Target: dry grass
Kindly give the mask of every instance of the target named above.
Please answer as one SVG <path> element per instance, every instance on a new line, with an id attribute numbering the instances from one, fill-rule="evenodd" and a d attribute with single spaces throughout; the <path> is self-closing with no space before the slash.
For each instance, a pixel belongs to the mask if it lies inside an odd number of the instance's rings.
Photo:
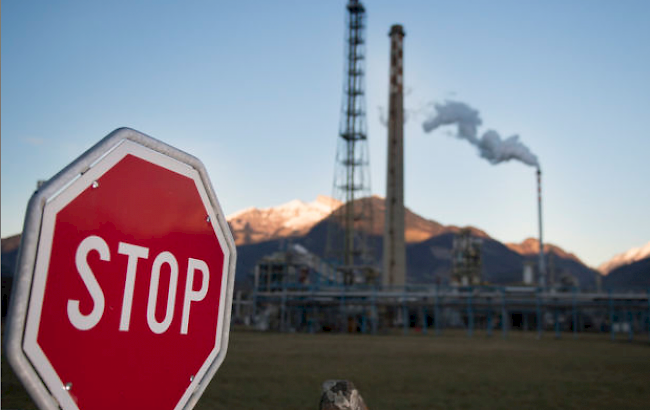
<path id="1" fill-rule="evenodd" d="M 371 409 L 612 409 L 647 409 L 650 402 L 650 343 L 645 339 L 633 343 L 611 342 L 607 336 L 581 335 L 577 341 L 569 335 L 558 341 L 549 336 L 537 341 L 532 333 L 511 332 L 506 341 L 497 334 L 489 339 L 479 332 L 470 340 L 462 332 L 447 332 L 441 337 L 416 335 L 406 336 L 376 336 L 321 334 L 317 335 L 260 333 L 237 331 L 232 333 L 228 355 L 225 362 L 199 402 L 198 409 L 317 409 L 321 383 L 327 379 L 337 378 L 353 380 Z M 3 358 L 2 369 L 2 408 L 34 408 L 15 381 Z"/>

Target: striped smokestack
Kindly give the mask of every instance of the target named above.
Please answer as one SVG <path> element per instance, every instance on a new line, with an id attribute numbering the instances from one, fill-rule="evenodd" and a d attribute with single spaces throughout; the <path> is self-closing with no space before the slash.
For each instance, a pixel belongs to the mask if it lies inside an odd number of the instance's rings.
<path id="1" fill-rule="evenodd" d="M 383 286 L 404 286 L 406 282 L 405 233 L 404 191 L 403 132 L 404 115 L 403 104 L 403 45 L 404 31 L 401 25 L 392 25 L 390 33 L 391 43 L 390 66 L 389 101 L 387 168 L 386 208 L 385 219 L 383 263 Z"/>
<path id="2" fill-rule="evenodd" d="M 541 169 L 537 167 L 537 176 L 538 198 L 538 211 L 539 233 L 539 285 L 543 286 L 550 285 L 547 282 L 545 263 L 544 250 L 543 239 L 542 216 L 542 201 L 541 178 Z"/>

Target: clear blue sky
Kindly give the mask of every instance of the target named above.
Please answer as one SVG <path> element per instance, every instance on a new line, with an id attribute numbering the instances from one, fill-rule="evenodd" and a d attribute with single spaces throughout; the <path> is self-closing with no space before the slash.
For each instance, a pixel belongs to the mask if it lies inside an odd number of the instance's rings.
<path id="1" fill-rule="evenodd" d="M 197 155 L 205 163 L 226 214 L 251 206 L 270 207 L 296 198 L 311 202 L 318 194 L 331 194 L 342 88 L 345 1 L 5 1 L 2 6 L 1 37 L 1 149 L 2 237 L 21 232 L 26 203 L 38 179 L 47 179 L 116 127 L 129 126 Z M 650 2 L 646 1 L 367 1 L 367 98 L 373 194 L 385 195 L 386 129 L 380 124 L 378 107 L 387 105 L 389 27 L 396 22 L 405 25 L 405 76 L 407 109 L 453 97 L 480 110 L 485 125 L 507 136 L 516 133 L 540 159 L 544 173 L 545 237 L 593 265 L 650 240 Z M 476 225 L 501 241 L 517 242 L 537 234 L 535 170 L 520 163 L 487 164 L 468 143 L 449 137 L 444 129 L 425 135 L 419 118 L 412 117 L 406 125 L 405 171 L 406 205 L 415 212 L 445 224 Z"/>

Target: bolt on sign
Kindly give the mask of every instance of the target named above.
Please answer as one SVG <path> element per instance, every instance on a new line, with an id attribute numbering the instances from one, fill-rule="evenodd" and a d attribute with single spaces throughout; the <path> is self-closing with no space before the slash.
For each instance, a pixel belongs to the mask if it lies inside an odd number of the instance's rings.
<path id="1" fill-rule="evenodd" d="M 37 404 L 43 409 L 192 409 L 224 359 L 228 342 L 236 252 L 231 233 L 202 163 L 194 157 L 134 130 L 123 128 L 110 134 L 37 190 L 28 205 L 5 343 L 10 363 Z"/>

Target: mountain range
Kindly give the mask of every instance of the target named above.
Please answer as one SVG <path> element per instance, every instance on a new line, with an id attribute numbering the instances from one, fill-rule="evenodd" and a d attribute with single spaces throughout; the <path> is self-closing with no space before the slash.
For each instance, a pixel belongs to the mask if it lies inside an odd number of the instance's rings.
<path id="1" fill-rule="evenodd" d="M 649 242 L 643 246 L 632 248 L 629 250 L 616 255 L 612 258 L 598 267 L 598 271 L 603 275 L 607 275 L 614 270 L 620 267 L 626 266 L 650 257 L 650 242 Z"/>
<path id="2" fill-rule="evenodd" d="M 331 216 L 341 205 L 340 201 L 324 196 L 319 196 L 311 203 L 295 200 L 279 206 L 261 209 L 251 207 L 226 216 L 238 248 L 237 269 L 237 287 L 244 288 L 251 286 L 255 264 L 263 257 L 286 248 L 288 243 L 300 244 L 314 254 L 321 256 L 325 253 L 328 224 L 336 219 Z M 407 243 L 407 282 L 412 283 L 447 283 L 450 276 L 453 239 L 462 228 L 454 225 L 444 225 L 436 221 L 424 218 L 407 208 L 405 214 L 405 236 Z M 465 227 L 482 240 L 483 278 L 496 284 L 521 283 L 524 263 L 536 264 L 540 243 L 534 238 L 528 238 L 520 243 L 502 243 L 475 227 Z M 603 278 L 603 286 L 615 288 L 637 288 L 647 282 L 650 286 L 650 243 L 617 256 L 599 268 L 600 272 L 608 275 Z M 599 272 L 587 266 L 575 254 L 547 242 L 544 247 L 548 260 L 548 265 L 556 281 L 568 279 L 586 289 L 596 288 Z M 368 234 L 369 242 L 376 260 L 381 261 L 385 204 L 382 197 L 362 198 L 375 217 L 373 226 Z M 20 235 L 2 239 L 2 269 L 3 279 L 12 275 L 20 242 Z"/>
<path id="3" fill-rule="evenodd" d="M 498 284 L 521 283 L 524 263 L 535 264 L 538 258 L 539 246 L 537 239 L 529 238 L 520 243 L 503 244 L 478 228 L 444 225 L 436 221 L 424 218 L 407 208 L 405 212 L 405 237 L 407 244 L 407 279 L 410 284 L 447 283 L 450 279 L 453 238 L 463 228 L 470 229 L 472 235 L 483 239 L 483 276 L 485 280 Z M 255 264 L 262 257 L 286 248 L 288 243 L 299 244 L 321 257 L 325 251 L 328 224 L 335 221 L 331 216 L 341 204 L 331 198 L 320 196 L 316 201 L 309 203 L 293 201 L 276 207 L 263 209 L 251 208 L 227 216 L 238 246 L 238 284 L 245 287 L 251 284 Z M 583 288 L 596 288 L 598 272 L 585 265 L 576 255 L 552 244 L 544 244 L 550 267 L 554 270 L 556 279 L 569 278 L 576 279 Z M 369 237 L 369 244 L 377 260 L 381 261 L 385 205 L 383 197 L 373 196 L 359 200 L 367 203 L 363 205 L 373 213 L 374 220 Z M 324 212 L 324 205 L 330 205 L 328 212 Z"/>
<path id="4" fill-rule="evenodd" d="M 602 278 L 603 289 L 620 290 L 631 290 L 629 289 L 644 290 L 650 292 L 650 257 L 649 257 L 627 264 L 622 265 L 610 271 L 607 275 Z"/>
<path id="5" fill-rule="evenodd" d="M 293 200 L 289 202 L 275 207 L 259 209 L 254 207 L 245 209 L 226 216 L 237 245 L 248 245 L 276 239 L 291 238 L 303 236 L 316 225 L 338 209 L 343 203 L 332 198 L 320 195 L 315 201 L 308 203 L 298 200 Z M 461 228 L 453 225 L 445 226 L 433 220 L 426 219 L 406 208 L 405 217 L 405 238 L 407 243 L 416 243 L 444 233 L 458 233 Z M 362 200 L 369 202 L 374 218 L 371 235 L 382 235 L 383 231 L 385 206 L 383 198 L 376 195 Z M 489 237 L 485 232 L 473 227 L 468 227 L 476 237 Z"/>
<path id="6" fill-rule="evenodd" d="M 505 245 L 510 249 L 520 254 L 528 257 L 533 256 L 538 257 L 540 249 L 539 240 L 535 238 L 528 238 L 520 243 L 506 243 Z M 577 262 L 583 265 L 583 263 L 577 256 L 572 253 L 568 252 L 557 246 L 552 244 L 544 244 L 544 254 L 554 254 L 564 259 L 569 259 Z"/>
<path id="7" fill-rule="evenodd" d="M 315 201 L 308 203 L 298 200 L 294 200 L 276 207 L 260 209 L 253 207 L 244 209 L 227 216 L 227 220 L 230 226 L 236 245 L 244 245 L 262 242 L 270 240 L 304 235 L 317 223 L 326 217 L 341 205 L 341 202 L 326 196 L 318 196 Z"/>

